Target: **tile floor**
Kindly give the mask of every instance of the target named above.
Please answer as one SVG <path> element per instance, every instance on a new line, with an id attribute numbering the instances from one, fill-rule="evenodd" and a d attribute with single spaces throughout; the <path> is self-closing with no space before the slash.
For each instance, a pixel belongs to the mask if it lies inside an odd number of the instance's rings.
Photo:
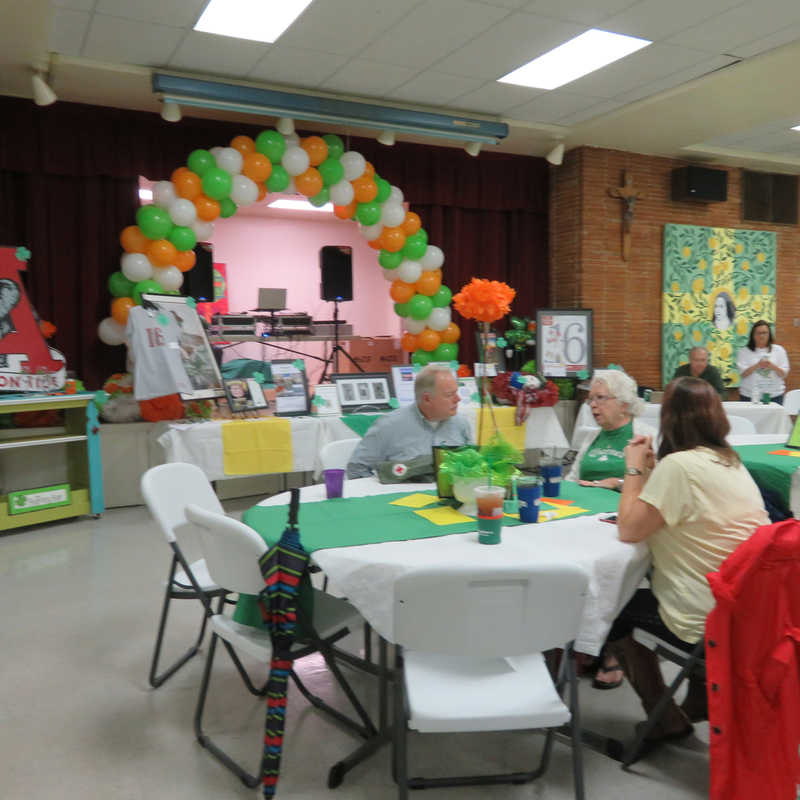
<path id="1" fill-rule="evenodd" d="M 168 559 L 166 545 L 143 507 L 110 510 L 101 517 L 39 526 L 0 536 L 0 643 L 0 796 L 6 800 L 58 797 L 62 800 L 198 800 L 260 796 L 259 789 L 249 790 L 194 741 L 192 721 L 203 656 L 196 657 L 157 691 L 148 687 L 147 676 Z M 286 745 L 278 796 L 286 800 L 381 800 L 395 797 L 387 749 L 348 774 L 341 788 L 327 789 L 327 769 L 356 746 L 356 740 L 311 709 L 295 691 L 290 697 Z M 678 800 L 708 796 L 707 722 L 685 743 L 664 747 L 626 773 L 614 762 L 589 750 L 584 754 L 588 800 Z M 411 737 L 412 775 L 444 769 L 515 769 L 538 757 L 542 737 L 534 733 Z M 207 719 L 209 730 L 255 768 L 264 716 L 263 704 L 245 693 L 224 654 L 217 662 Z M 431 800 L 478 798 L 564 800 L 573 797 L 569 748 L 557 742 L 546 777 L 527 785 L 428 790 Z M 641 716 L 636 699 L 629 687 L 601 693 L 583 681 L 580 697 L 587 726 L 624 737 Z M 168 642 L 191 639 L 199 619 L 194 603 L 174 604 Z M 315 691 L 335 698 L 337 692 L 314 656 L 298 668 Z M 375 692 L 372 680 L 351 672 L 356 688 L 374 708 Z M 226 501 L 227 511 L 236 514 L 258 499 Z"/>

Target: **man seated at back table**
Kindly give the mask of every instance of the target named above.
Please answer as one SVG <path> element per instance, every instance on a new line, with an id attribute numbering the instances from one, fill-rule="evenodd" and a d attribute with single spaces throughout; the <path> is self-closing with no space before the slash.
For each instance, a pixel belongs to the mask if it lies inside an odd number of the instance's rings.
<path id="1" fill-rule="evenodd" d="M 449 367 L 432 365 L 423 368 L 417 375 L 415 381 L 415 402 L 388 414 L 374 423 L 367 432 L 353 453 L 347 467 L 348 478 L 365 477 L 379 471 L 379 465 L 393 464 L 398 467 L 414 459 L 415 478 L 421 479 L 420 462 L 427 458 L 431 463 L 427 473 L 432 481 L 433 472 L 431 454 L 433 445 L 465 445 L 470 443 L 470 429 L 466 418 L 456 416 L 459 399 L 457 381 Z M 402 473 L 395 469 L 394 476 L 403 478 Z"/>
<path id="2" fill-rule="evenodd" d="M 701 346 L 697 346 L 692 348 L 689 353 L 689 363 L 679 366 L 674 373 L 673 379 L 688 376 L 701 378 L 711 384 L 720 396 L 723 401 L 726 397 L 726 391 L 720 374 L 717 368 L 708 363 L 709 354 L 706 348 Z"/>

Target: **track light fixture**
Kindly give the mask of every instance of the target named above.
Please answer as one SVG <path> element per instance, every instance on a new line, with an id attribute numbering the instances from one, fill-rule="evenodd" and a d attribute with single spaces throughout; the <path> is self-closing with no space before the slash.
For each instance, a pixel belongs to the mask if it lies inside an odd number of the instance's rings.
<path id="1" fill-rule="evenodd" d="M 294 119 L 287 117 L 282 117 L 277 120 L 276 129 L 285 136 L 293 134 L 295 131 Z"/>
<path id="2" fill-rule="evenodd" d="M 482 146 L 481 142 L 471 141 L 473 142 L 467 142 L 464 146 L 464 150 L 471 156 L 476 157 L 480 152 Z"/>
<path id="3" fill-rule="evenodd" d="M 41 106 L 46 106 L 52 104 L 58 99 L 56 94 L 48 84 L 43 76 L 39 71 L 35 71 L 31 77 L 33 99 L 36 105 Z"/>
<path id="4" fill-rule="evenodd" d="M 393 146 L 395 143 L 395 135 L 393 131 L 389 130 L 384 130 L 377 136 L 377 141 L 383 145 L 388 146 Z"/>
<path id="5" fill-rule="evenodd" d="M 562 165 L 565 149 L 563 142 L 559 142 L 549 151 L 545 157 L 548 163 L 557 166 Z"/>
<path id="6" fill-rule="evenodd" d="M 168 122 L 179 122 L 182 118 L 182 113 L 180 107 L 177 103 L 165 101 L 162 101 L 161 118 Z"/>

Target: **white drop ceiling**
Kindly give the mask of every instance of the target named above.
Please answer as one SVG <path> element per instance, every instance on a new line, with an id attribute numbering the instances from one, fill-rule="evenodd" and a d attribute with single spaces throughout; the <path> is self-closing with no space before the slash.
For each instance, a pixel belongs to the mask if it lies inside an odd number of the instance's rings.
<path id="1" fill-rule="evenodd" d="M 542 156 L 562 137 L 568 147 L 592 145 L 713 163 L 718 162 L 786 172 L 800 172 L 800 132 L 788 130 L 800 121 L 800 0 L 347 0 L 315 0 L 275 44 L 269 45 L 194 32 L 192 28 L 207 0 L 0 0 L 0 94 L 30 97 L 30 66 L 48 66 L 53 87 L 62 100 L 155 111 L 159 107 L 149 88 L 152 68 L 276 88 L 298 89 L 328 95 L 500 119 L 508 123 L 512 132 L 497 150 Z M 497 83 L 495 79 L 591 27 L 647 38 L 654 44 L 597 72 L 550 92 Z M 226 117 L 219 112 L 184 109 L 188 115 Z M 359 135 L 375 135 L 378 129 L 339 129 Z M 226 116 L 258 124 L 258 117 Z"/>

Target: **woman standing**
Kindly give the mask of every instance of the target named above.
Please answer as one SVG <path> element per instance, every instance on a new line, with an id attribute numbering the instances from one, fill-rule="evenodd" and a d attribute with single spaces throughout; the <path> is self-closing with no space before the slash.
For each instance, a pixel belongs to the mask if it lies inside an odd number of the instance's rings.
<path id="1" fill-rule="evenodd" d="M 760 400 L 763 394 L 769 394 L 772 401 L 782 404 L 785 391 L 785 378 L 789 371 L 789 361 L 785 348 L 774 343 L 770 326 L 765 320 L 759 320 L 752 326 L 748 343 L 745 347 L 739 350 L 737 357 L 737 366 L 741 380 L 739 392 L 741 401 Z"/>

